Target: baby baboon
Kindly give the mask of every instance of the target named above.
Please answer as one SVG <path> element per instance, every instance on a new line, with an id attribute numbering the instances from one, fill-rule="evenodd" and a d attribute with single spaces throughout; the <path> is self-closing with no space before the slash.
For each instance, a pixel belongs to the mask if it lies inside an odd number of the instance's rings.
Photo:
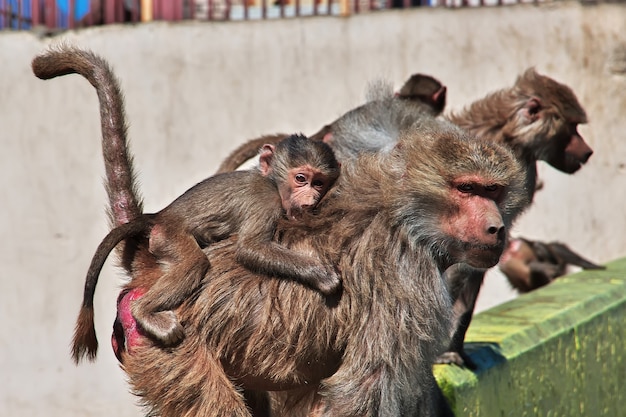
<path id="1" fill-rule="evenodd" d="M 153 282 L 140 282 L 146 293 L 132 305 L 132 312 L 142 329 L 167 346 L 180 341 L 185 334 L 173 311 L 197 286 L 209 266 L 208 260 L 200 248 L 238 233 L 237 260 L 252 271 L 278 277 L 296 280 L 326 294 L 332 294 L 340 288 L 339 277 L 332 267 L 326 266 L 314 257 L 290 250 L 272 241 L 277 222 L 284 214 L 291 219 L 298 219 L 304 210 L 312 210 L 339 176 L 339 166 L 332 151 L 326 144 L 312 141 L 301 135 L 292 135 L 275 145 L 267 144 L 260 150 L 258 170 L 240 171 L 210 177 L 190 189 L 168 206 L 156 214 L 143 214 L 113 229 L 102 242 L 95 254 L 87 275 L 84 297 L 75 332 L 73 355 L 77 362 L 82 355 L 95 356 L 97 344 L 93 327 L 93 298 L 99 273 L 110 251 L 122 241 L 145 241 L 149 252 L 156 260 L 163 272 L 161 277 L 152 276 Z M 64 52 L 54 51 L 36 58 L 33 65 L 36 75 L 48 78 L 74 71 L 88 78 L 97 88 L 104 79 L 93 75 L 95 66 L 101 65 L 95 56 L 70 50 Z M 120 153 L 113 153 L 110 158 L 117 158 Z"/>
<path id="2" fill-rule="evenodd" d="M 208 178 L 190 189 L 161 211 L 155 214 L 141 216 L 112 230 L 97 250 L 87 275 L 85 296 L 77 324 L 74 347 L 76 360 L 85 349 L 91 357 L 89 346 L 93 346 L 93 341 L 84 339 L 93 334 L 93 297 L 98 275 L 109 252 L 122 240 L 137 239 L 148 239 L 148 250 L 156 259 L 164 274 L 149 286 L 143 281 L 137 283 L 131 282 L 128 287 L 142 287 L 147 292 L 132 304 L 132 313 L 141 328 L 165 345 L 175 344 L 184 337 L 184 331 L 173 311 L 196 289 L 210 264 L 201 248 L 235 234 L 239 235 L 235 259 L 251 271 L 270 276 L 296 280 L 327 295 L 339 290 L 340 280 L 333 268 L 324 265 L 314 257 L 290 250 L 272 240 L 278 220 L 285 214 L 290 219 L 298 219 L 304 210 L 313 209 L 335 181 L 339 173 L 339 166 L 330 148 L 325 144 L 311 141 L 300 135 L 293 135 L 275 145 L 265 145 L 259 154 L 260 169 L 227 173 Z"/>

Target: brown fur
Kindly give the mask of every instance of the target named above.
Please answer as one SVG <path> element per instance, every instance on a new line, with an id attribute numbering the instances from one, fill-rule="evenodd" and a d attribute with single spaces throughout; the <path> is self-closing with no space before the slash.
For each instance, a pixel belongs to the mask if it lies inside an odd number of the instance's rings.
<path id="1" fill-rule="evenodd" d="M 166 345 L 178 343 L 184 336 L 184 331 L 172 310 L 180 304 L 198 284 L 210 264 L 198 244 L 206 245 L 234 234 L 239 234 L 237 260 L 253 271 L 296 280 L 326 294 L 334 293 L 340 286 L 339 278 L 333 268 L 321 264 L 318 259 L 289 250 L 271 241 L 276 223 L 285 211 L 290 218 L 299 216 L 301 210 L 314 208 L 339 174 L 339 166 L 331 150 L 325 144 L 311 141 L 300 135 L 292 135 L 276 145 L 265 145 L 260 153 L 260 169 L 224 174 L 206 179 L 190 189 L 168 206 L 156 214 L 133 216 L 131 220 L 113 229 L 98 248 L 87 275 L 84 297 L 76 327 L 73 346 L 73 357 L 77 362 L 85 355 L 92 359 L 96 356 L 97 344 L 93 327 L 93 299 L 99 273 L 109 252 L 121 241 L 128 243 L 131 251 L 138 245 L 148 248 L 149 255 L 141 256 L 154 280 L 150 285 L 143 279 L 140 285 L 149 291 L 134 303 L 132 311 L 142 329 Z M 104 107 L 108 106 L 111 97 L 121 98 L 112 74 L 98 57 L 75 50 L 54 50 L 36 58 L 33 63 L 34 72 L 44 79 L 79 71 L 94 85 L 99 93 L 106 91 L 114 96 L 100 97 Z M 116 160 L 124 152 L 107 154 L 107 163 L 115 170 L 118 166 Z M 112 131 L 112 141 L 117 142 L 124 131 L 106 124 L 107 132 Z M 121 106 L 116 104 L 117 117 L 123 117 Z M 164 272 L 157 278 L 155 264 Z M 132 217 L 125 214 L 118 219 L 122 222 Z M 104 150 L 112 153 L 112 145 L 106 144 Z M 127 287 L 134 288 L 139 287 L 132 281 Z M 119 172 L 108 175 L 117 179 Z M 222 198 L 228 192 L 229 198 Z"/>
<path id="2" fill-rule="evenodd" d="M 572 265 L 591 270 L 604 269 L 605 267 L 586 260 L 572 250 L 565 244 L 558 242 L 552 242 L 546 243 L 538 241 L 533 241 L 519 237 L 510 241 L 509 245 L 502 256 L 498 266 L 512 286 L 521 293 L 529 292 L 548 284 L 557 278 L 567 273 L 568 266 Z"/>
<path id="3" fill-rule="evenodd" d="M 274 411 L 280 415 L 298 415 L 311 407 L 325 415 L 410 415 L 419 412 L 426 416 L 433 413 L 430 365 L 447 337 L 448 295 L 439 272 L 455 261 L 475 262 L 462 256 L 451 260 L 443 247 L 456 246 L 454 240 L 441 234 L 439 226 L 449 198 L 448 180 L 468 172 L 478 172 L 508 187 L 501 208 L 507 219 L 515 215 L 521 203 L 518 197 L 521 185 L 512 156 L 498 147 L 467 140 L 451 126 L 433 121 L 433 126 L 417 132 L 425 141 L 406 140 L 400 150 L 387 156 L 364 156 L 344 169 L 336 187 L 319 206 L 320 215 L 309 218 L 308 226 L 281 224 L 280 242 L 303 250 L 312 247 L 342 271 L 344 293 L 333 302 L 284 281 L 270 280 L 245 272 L 233 262 L 233 242 L 224 242 L 207 248 L 212 266 L 200 291 L 177 311 L 190 334 L 173 352 L 146 345 L 122 357 L 133 388 L 153 413 L 164 416 L 183 415 L 249 415 L 236 390 L 241 389 L 282 391 L 272 396 Z M 501 172 L 489 163 L 495 152 L 499 156 Z M 444 177 L 437 173 L 442 163 L 450 169 Z M 224 388 L 225 373 L 233 381 Z"/>
<path id="4" fill-rule="evenodd" d="M 513 87 L 496 91 L 473 103 L 461 112 L 453 113 L 446 118 L 469 131 L 495 143 L 500 143 L 510 148 L 524 168 L 528 206 L 530 205 L 538 187 L 536 162 L 541 159 L 562 172 L 573 174 L 586 163 L 592 152 L 577 131 L 577 125 L 588 121 L 586 113 L 569 87 L 537 72 L 531 68 L 518 77 Z M 472 316 L 485 271 L 475 270 L 462 266 L 446 272 L 448 282 L 457 294 L 455 298 L 455 330 L 449 350 L 437 361 L 441 363 L 453 363 L 475 367 L 463 349 L 463 341 Z"/>
<path id="5" fill-rule="evenodd" d="M 537 187 L 536 170 L 536 161 L 542 160 L 565 173 L 574 173 L 591 157 L 592 149 L 588 149 L 586 154 L 578 156 L 575 161 L 564 161 L 566 145 L 574 136 L 578 136 L 577 125 L 587 123 L 586 113 L 569 87 L 541 74 L 530 68 L 520 75 L 512 88 L 507 88 L 494 92 L 475 102 L 460 112 L 454 112 L 447 116 L 449 120 L 472 133 L 509 147 L 526 169 L 528 186 L 527 190 L 531 201 Z"/>
<path id="6" fill-rule="evenodd" d="M 134 236 L 145 231 L 147 227 L 146 223 L 138 221 L 144 219 L 144 216 L 139 216 L 134 220 L 114 228 L 100 244 L 91 262 L 85 282 L 83 299 L 77 320 L 75 328 L 72 346 L 72 357 L 77 364 L 81 357 L 86 357 L 90 360 L 94 360 L 96 356 L 98 345 L 94 324 L 94 308 L 93 304 L 94 296 L 99 274 L 111 249 L 124 238 L 130 235 Z"/>
<path id="7" fill-rule="evenodd" d="M 374 86 L 369 90 L 374 92 L 366 104 L 353 110 L 343 117 L 350 117 L 350 115 L 366 113 L 375 119 L 381 104 L 383 108 L 390 105 L 396 109 L 402 109 L 402 114 L 415 113 L 437 116 L 443 111 L 446 103 L 446 87 L 433 77 L 425 74 L 415 74 L 410 77 L 396 94 L 392 94 L 389 86 L 384 83 Z M 283 138 L 285 134 L 276 134 L 253 139 L 243 144 L 226 157 L 218 169 L 218 173 L 234 171 L 246 161 L 254 156 L 259 146 L 265 143 L 275 143 Z M 335 150 L 341 152 L 337 155 L 341 159 L 355 155 L 348 150 L 342 150 L 341 145 L 344 141 L 340 141 L 339 148 L 333 142 L 332 137 L 336 127 L 336 121 L 325 126 L 309 138 L 316 141 L 322 141 L 331 145 Z M 410 118 L 409 122 L 413 122 L 415 118 Z M 370 111 L 371 107 L 375 111 Z"/>
<path id="8" fill-rule="evenodd" d="M 276 144 L 282 140 L 289 136 L 290 134 L 278 133 L 271 135 L 265 135 L 248 141 L 243 145 L 237 148 L 233 151 L 225 158 L 217 169 L 216 174 L 235 171 L 239 167 L 245 162 L 256 155 L 261 147 L 266 144 Z"/>
<path id="9" fill-rule="evenodd" d="M 47 79 L 58 76 L 75 73 L 85 74 L 90 83 L 96 88 L 100 101 L 107 104 L 100 107 L 103 151 L 109 158 L 110 170 L 107 170 L 105 184 L 109 198 L 109 215 L 112 227 L 127 222 L 135 218 L 125 216 L 142 213 L 143 209 L 130 154 L 126 141 L 126 127 L 123 108 L 123 102 L 118 102 L 113 98 L 122 96 L 117 79 L 112 74 L 107 63 L 89 51 L 75 49 L 71 56 L 64 54 L 65 46 L 49 50 L 48 55 L 55 55 L 55 60 L 49 60 L 43 55 L 35 58 L 32 63 L 33 72 L 41 79 Z M 126 169 L 116 164 L 123 160 L 131 160 L 131 166 Z M 92 63 L 98 61 L 98 66 Z"/>
<path id="10" fill-rule="evenodd" d="M 152 416 L 250 416 L 243 394 L 273 390 L 272 406 L 278 415 L 432 415 L 435 411 L 431 365 L 437 353 L 444 347 L 449 333 L 450 298 L 440 272 L 453 263 L 466 262 L 476 267 L 493 266 L 504 247 L 504 233 L 491 233 L 489 225 L 468 223 L 468 228 L 477 233 L 477 241 L 463 242 L 443 232 L 442 226 L 462 213 L 452 195 L 491 201 L 505 228 L 526 204 L 519 167 L 511 153 L 499 145 L 478 141 L 449 123 L 428 118 L 402 132 L 397 145 L 385 153 L 364 155 L 344 165 L 336 186 L 318 206 L 318 215 L 304 214 L 303 223 L 279 222 L 277 241 L 294 250 L 318 253 L 324 262 L 339 267 L 343 281 L 343 291 L 335 297 L 326 297 L 286 280 L 278 280 L 249 272 L 236 263 L 236 240 L 235 236 L 205 247 L 211 267 L 202 282 L 176 312 L 188 336 L 175 348 L 162 348 L 145 337 L 132 353 L 122 352 L 121 356 L 130 384 Z M 125 244 L 122 264 L 137 282 L 150 282 L 157 266 L 142 239 Z M 124 153 L 105 155 L 105 170 L 124 164 L 130 173 L 131 162 Z M 496 183 L 501 189 L 494 201 L 480 194 Z M 475 178 L 465 182 L 478 190 L 473 194 L 456 185 L 459 178 Z M 135 205 L 129 213 L 117 213 L 121 219 L 140 216 Z M 110 194 L 125 191 L 109 188 Z"/>
<path id="11" fill-rule="evenodd" d="M 108 155 L 105 185 L 109 198 L 108 211 L 110 223 L 112 227 L 129 222 L 142 213 L 143 208 L 126 136 L 127 130 L 124 113 L 123 102 L 115 99 L 122 96 L 118 82 L 105 61 L 88 51 L 76 49 L 70 58 L 63 54 L 64 47 L 53 49 L 48 53 L 56 55 L 56 59 L 50 61 L 36 57 L 32 64 L 33 71 L 38 78 L 47 79 L 55 76 L 76 73 L 88 74 L 88 80 L 96 88 L 99 100 L 105 104 L 100 106 L 103 155 Z M 86 354 L 94 359 L 98 344 L 93 327 L 93 303 L 82 304 L 75 330 L 73 356 Z M 122 244 L 118 248 L 121 255 L 124 250 Z M 91 64 L 98 61 L 98 65 Z"/>
<path id="12" fill-rule="evenodd" d="M 82 305 L 80 310 L 78 318 L 76 322 L 72 344 L 72 357 L 76 363 L 78 362 L 78 358 L 86 356 L 90 361 L 95 359 L 98 347 L 98 343 L 94 323 L 94 311 L 93 306 L 86 306 Z"/>

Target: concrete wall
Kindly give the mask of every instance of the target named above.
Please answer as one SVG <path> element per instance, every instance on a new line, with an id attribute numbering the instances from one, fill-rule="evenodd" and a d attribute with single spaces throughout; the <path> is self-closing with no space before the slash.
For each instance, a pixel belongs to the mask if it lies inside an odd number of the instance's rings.
<path id="1" fill-rule="evenodd" d="M 459 417 L 504 416 L 542 416 L 559 417 L 580 416 L 609 417 L 625 415 L 626 399 L 622 392 L 626 381 L 626 352 L 623 341 L 626 337 L 626 328 L 623 324 L 626 316 L 626 257 L 609 264 L 606 271 L 586 271 L 564 277 L 550 285 L 479 314 L 475 317 L 466 339 L 466 346 L 478 369 L 473 371 L 454 366 L 435 365 L 435 374 Z"/>
<path id="2" fill-rule="evenodd" d="M 366 82 L 376 77 L 386 77 L 399 85 L 414 72 L 432 73 L 449 86 L 449 109 L 456 109 L 490 91 L 512 84 L 517 74 L 530 66 L 574 87 L 592 122 L 580 130 L 596 152 L 585 169 L 571 178 L 542 165 L 539 171 L 546 185 L 514 231 L 529 238 L 562 240 L 593 260 L 603 262 L 626 254 L 626 217 L 622 213 L 626 167 L 626 118 L 626 8 L 622 4 L 582 7 L 574 2 L 556 5 L 462 10 L 424 9 L 384 12 L 347 18 L 312 18 L 296 20 L 218 23 L 187 22 L 105 27 L 67 33 L 54 39 L 40 39 L 29 33 L 0 32 L 0 128 L 3 146 L 0 162 L 3 213 L 0 224 L 3 240 L 0 256 L 3 266 L 0 296 L 0 365 L 4 380 L 0 401 L 0 416 L 140 416 L 108 344 L 120 274 L 109 266 L 101 277 L 96 300 L 97 329 L 102 346 L 97 363 L 74 367 L 69 358 L 69 344 L 82 293 L 84 275 L 95 247 L 107 231 L 104 210 L 103 170 L 99 139 L 99 117 L 96 96 L 88 82 L 76 76 L 42 82 L 30 74 L 30 59 L 49 44 L 64 41 L 90 48 L 109 59 L 120 79 L 126 94 L 132 144 L 148 211 L 158 210 L 194 183 L 213 172 L 219 162 L 235 145 L 260 134 L 281 131 L 310 133 L 362 101 Z M 498 274 L 491 274 L 482 307 L 513 296 Z"/>

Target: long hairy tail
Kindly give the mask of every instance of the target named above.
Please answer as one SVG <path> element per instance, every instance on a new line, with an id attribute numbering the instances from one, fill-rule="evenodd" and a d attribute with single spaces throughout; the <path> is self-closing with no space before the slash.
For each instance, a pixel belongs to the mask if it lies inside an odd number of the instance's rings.
<path id="1" fill-rule="evenodd" d="M 83 300 L 76 323 L 72 344 L 72 359 L 78 364 L 82 358 L 86 357 L 92 361 L 96 358 L 98 346 L 94 322 L 94 297 L 99 275 L 110 252 L 122 241 L 126 239 L 143 233 L 147 233 L 149 229 L 149 221 L 147 216 L 141 216 L 130 222 L 121 225 L 111 230 L 98 247 L 91 262 L 85 281 Z"/>
<path id="2" fill-rule="evenodd" d="M 95 88 L 97 92 L 100 106 L 102 137 L 102 145 L 105 165 L 106 179 L 105 185 L 109 200 L 109 219 L 112 227 L 129 222 L 141 214 L 143 209 L 133 166 L 133 159 L 129 152 L 127 144 L 127 129 L 125 117 L 123 96 L 116 78 L 108 64 L 105 60 L 91 52 L 66 45 L 61 45 L 52 48 L 33 59 L 32 66 L 33 72 L 38 77 L 45 80 L 64 75 L 77 73 L 86 78 Z"/>

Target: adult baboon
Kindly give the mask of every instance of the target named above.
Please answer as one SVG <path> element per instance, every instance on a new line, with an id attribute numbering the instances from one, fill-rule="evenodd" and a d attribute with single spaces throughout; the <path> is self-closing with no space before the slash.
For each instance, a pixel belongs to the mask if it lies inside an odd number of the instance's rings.
<path id="1" fill-rule="evenodd" d="M 236 262 L 235 236 L 203 248 L 212 266 L 202 283 L 176 311 L 187 335 L 177 347 L 164 349 L 147 338 L 137 338 L 131 352 L 121 349 L 120 356 L 134 392 L 138 394 L 150 413 L 162 416 L 250 416 L 242 392 L 278 391 L 272 398 L 272 410 L 279 415 L 376 416 L 432 415 L 434 411 L 432 363 L 449 338 L 450 299 L 441 272 L 454 263 L 464 262 L 481 269 L 495 265 L 503 249 L 508 226 L 525 204 L 520 166 L 506 147 L 476 139 L 450 123 L 427 117 L 401 131 L 397 144 L 384 153 L 365 154 L 344 165 L 336 185 L 319 204 L 316 215 L 303 214 L 303 222 L 280 222 L 275 240 L 293 250 L 316 254 L 325 264 L 336 265 L 341 273 L 343 289 L 334 299 L 291 282 L 251 273 Z M 123 129 L 123 109 L 117 86 L 111 95 L 99 94 L 103 114 L 117 113 L 103 122 L 103 150 L 108 178 L 126 180 L 107 183 L 113 224 L 124 223 L 142 215 Z M 126 241 L 121 256 L 122 266 L 134 277 L 154 274 L 156 261 L 143 241 Z M 95 81 L 116 84 L 108 68 L 102 63 Z M 120 195 L 137 203 L 119 206 Z M 133 295 L 133 288 L 121 296 Z M 123 134 L 106 136 L 111 131 Z"/>
<path id="2" fill-rule="evenodd" d="M 593 152 L 577 131 L 578 124 L 588 121 L 585 112 L 570 88 L 530 68 L 518 77 L 513 87 L 501 89 L 476 101 L 460 112 L 448 114 L 445 118 L 472 133 L 510 148 L 524 168 L 527 200 L 530 206 L 538 184 L 536 166 L 537 160 L 543 160 L 560 171 L 571 174 L 582 168 Z M 352 158 L 362 153 L 387 152 L 395 146 L 402 131 L 417 121 L 437 114 L 404 100 L 400 100 L 393 95 L 391 88 L 375 88 L 369 98 L 369 102 L 348 112 L 321 130 L 315 137 L 322 137 L 335 151 L 340 160 Z M 455 331 L 448 352 L 439 358 L 437 362 L 473 365 L 463 350 L 463 341 L 472 317 L 475 303 L 486 272 L 465 266 L 456 266 L 446 273 L 452 295 L 455 301 Z M 221 166 L 229 166 L 229 160 L 225 160 Z M 237 152 L 243 153 L 244 144 Z"/>
<path id="3" fill-rule="evenodd" d="M 506 227 L 523 205 L 522 180 L 512 156 L 501 147 L 472 139 L 450 124 L 431 119 L 410 132 L 422 137 L 418 142 L 408 134 L 391 153 L 366 155 L 344 166 L 335 188 L 319 203 L 319 213 L 304 224 L 281 224 L 278 240 L 290 248 L 319 254 L 325 262 L 338 266 L 343 280 L 343 294 L 334 301 L 281 281 L 250 274 L 233 263 L 232 241 L 210 246 L 206 251 L 212 266 L 202 287 L 177 313 L 187 329 L 187 336 L 175 351 L 163 351 L 145 339 L 136 340 L 129 354 L 122 349 L 121 357 L 132 386 L 154 413 L 162 415 L 249 415 L 239 389 L 280 391 L 272 396 L 273 412 L 283 416 L 310 412 L 322 415 L 433 415 L 431 363 L 448 338 L 449 295 L 440 273 L 454 262 L 467 262 L 485 267 L 496 264 L 506 237 Z"/>
<path id="4" fill-rule="evenodd" d="M 451 121 L 461 127 L 492 142 L 503 144 L 511 149 L 524 169 L 528 207 L 532 202 L 537 186 L 537 161 L 542 160 L 562 172 L 572 174 L 579 170 L 587 161 L 593 152 L 578 132 L 578 125 L 588 122 L 586 113 L 569 87 L 541 74 L 530 68 L 518 77 L 513 87 L 499 90 L 473 103 L 461 111 L 445 116 Z M 471 368 L 475 366 L 464 352 L 463 343 L 486 271 L 465 267 L 455 267 L 445 274 L 455 296 L 455 331 L 448 351 L 439 358 L 438 362 L 464 364 Z"/>

